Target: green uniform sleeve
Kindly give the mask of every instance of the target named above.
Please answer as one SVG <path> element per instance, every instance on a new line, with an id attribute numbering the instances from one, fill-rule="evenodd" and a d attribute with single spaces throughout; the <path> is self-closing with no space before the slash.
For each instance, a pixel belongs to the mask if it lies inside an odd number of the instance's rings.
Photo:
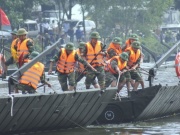
<path id="1" fill-rule="evenodd" d="M 40 76 L 41 83 L 45 83 L 45 76 L 44 71 L 41 77 Z"/>
<path id="2" fill-rule="evenodd" d="M 53 55 L 55 56 L 51 59 L 49 60 L 52 62 L 57 62 L 61 54 L 61 50 L 57 53 L 59 54 Z"/>
<path id="3" fill-rule="evenodd" d="M 34 45 L 32 41 L 30 40 L 28 40 L 27 43 L 27 47 L 29 51 L 29 53 L 32 53 L 34 50 Z"/>
<path id="4" fill-rule="evenodd" d="M 136 62 L 136 64 L 140 64 L 141 60 L 141 54 L 140 56 Z"/>
<path id="5" fill-rule="evenodd" d="M 106 47 L 103 46 L 106 46 L 102 43 L 101 42 L 102 52 L 106 52 Z"/>

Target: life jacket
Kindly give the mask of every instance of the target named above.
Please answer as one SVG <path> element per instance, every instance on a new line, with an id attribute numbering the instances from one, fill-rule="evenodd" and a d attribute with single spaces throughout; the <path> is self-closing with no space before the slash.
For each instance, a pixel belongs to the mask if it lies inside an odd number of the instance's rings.
<path id="1" fill-rule="evenodd" d="M 115 60 L 117 61 L 117 65 L 120 71 L 122 71 L 127 65 L 127 61 L 125 61 L 122 63 L 119 56 L 115 56 L 113 57 L 107 61 L 107 65 L 106 66 L 105 71 L 108 71 L 112 73 L 113 74 L 117 74 L 117 72 L 111 67 L 111 63 L 114 59 Z"/>
<path id="2" fill-rule="evenodd" d="M 17 38 L 13 40 L 11 46 L 11 54 L 13 58 L 14 61 L 17 62 L 18 62 L 17 53 L 17 45 L 19 41 L 19 39 Z M 15 50 L 15 48 L 16 48 L 16 49 Z"/>
<path id="3" fill-rule="evenodd" d="M 78 68 L 77 66 L 79 72 L 85 71 L 84 70 L 85 68 L 83 64 L 79 62 L 76 64 L 78 64 Z M 80 53 L 80 50 L 78 48 L 76 51 L 78 55 L 82 58 L 83 58 Z"/>
<path id="4" fill-rule="evenodd" d="M 35 64 L 25 72 L 24 72 L 19 81 L 22 85 L 23 84 L 30 86 L 36 90 L 39 82 L 40 82 L 40 78 L 42 75 L 44 71 L 44 64 L 43 64 L 39 62 L 38 62 Z M 30 61 L 29 59 L 28 62 Z"/>
<path id="5" fill-rule="evenodd" d="M 101 54 L 97 55 L 102 49 L 100 40 L 99 42 L 98 40 L 95 46 L 95 48 L 93 47 L 92 46 L 89 41 L 86 45 L 87 49 L 86 61 L 87 59 L 88 63 L 90 63 L 92 67 L 103 66 L 104 66 L 103 54 L 102 56 Z"/>
<path id="6" fill-rule="evenodd" d="M 140 56 L 141 58 L 141 52 L 139 48 L 136 53 L 133 51 L 132 47 L 130 47 L 125 50 L 126 51 L 130 51 L 130 54 L 128 62 L 128 66 L 132 66 L 131 67 L 136 63 L 139 58 Z"/>
<path id="7" fill-rule="evenodd" d="M 18 42 L 17 47 L 17 58 L 19 61 L 19 57 L 23 55 L 24 56 L 29 53 L 29 51 L 27 45 L 27 41 L 32 40 L 28 38 L 26 38 L 26 39 L 21 42 L 21 41 Z M 24 59 L 24 62 L 27 62 L 28 59 Z"/>
<path id="8" fill-rule="evenodd" d="M 116 48 L 113 43 L 110 43 L 109 48 L 108 46 L 107 52 L 109 52 L 109 50 L 113 49 L 116 53 L 116 55 L 120 55 L 122 52 L 122 50 L 120 46 L 118 47 L 120 48 Z M 107 57 L 107 60 L 111 58 L 110 57 L 108 53 L 106 57 Z"/>
<path id="9" fill-rule="evenodd" d="M 67 54 L 65 48 L 61 48 L 61 54 L 57 63 L 57 70 L 61 73 L 70 73 L 74 71 L 75 61 L 76 63 L 75 56 L 76 52 L 74 49 L 67 57 Z"/>
<path id="10" fill-rule="evenodd" d="M 125 49 L 127 49 L 127 48 L 131 47 L 130 39 L 128 39 L 128 41 L 127 39 L 125 43 L 126 47 Z"/>

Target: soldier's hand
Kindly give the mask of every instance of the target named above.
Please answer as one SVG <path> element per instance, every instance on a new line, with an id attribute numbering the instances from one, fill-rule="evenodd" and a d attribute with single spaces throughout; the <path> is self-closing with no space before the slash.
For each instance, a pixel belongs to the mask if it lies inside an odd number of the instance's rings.
<path id="1" fill-rule="evenodd" d="M 119 70 L 118 73 L 120 75 L 123 73 Z"/>
<path id="2" fill-rule="evenodd" d="M 47 82 L 44 83 L 49 87 L 52 87 L 50 86 L 52 85 Z"/>
<path id="3" fill-rule="evenodd" d="M 131 70 L 135 70 L 135 67 L 132 67 Z"/>
<path id="4" fill-rule="evenodd" d="M 48 71 L 48 75 L 52 74 L 52 70 L 51 69 Z"/>
<path id="5" fill-rule="evenodd" d="M 105 55 L 107 54 L 104 52 L 100 52 L 99 54 L 104 56 Z"/>
<path id="6" fill-rule="evenodd" d="M 51 84 L 47 83 L 48 87 L 51 87 Z"/>

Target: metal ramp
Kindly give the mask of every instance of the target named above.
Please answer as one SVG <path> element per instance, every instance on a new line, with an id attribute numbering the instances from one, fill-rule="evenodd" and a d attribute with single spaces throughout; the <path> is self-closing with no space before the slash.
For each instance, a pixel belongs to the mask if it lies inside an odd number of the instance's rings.
<path id="1" fill-rule="evenodd" d="M 169 115 L 180 112 L 180 86 L 167 86 L 169 87 L 163 86 L 158 92 L 151 102 L 148 105 L 143 111 L 137 118 L 136 120 L 145 120 L 155 118 L 161 117 Z"/>

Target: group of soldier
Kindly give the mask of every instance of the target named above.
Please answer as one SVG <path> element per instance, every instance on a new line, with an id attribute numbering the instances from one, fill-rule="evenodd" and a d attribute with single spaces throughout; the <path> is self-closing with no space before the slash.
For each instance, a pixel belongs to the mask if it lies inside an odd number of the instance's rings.
<path id="1" fill-rule="evenodd" d="M 131 34 L 126 42 L 124 47 L 120 37 L 115 37 L 110 44 L 106 50 L 106 46 L 99 40 L 101 38 L 98 32 L 92 32 L 90 36 L 90 41 L 86 43 L 84 42 L 80 42 L 77 50 L 75 50 L 73 43 L 67 43 L 65 47 L 60 49 L 58 53 L 51 60 L 49 69 L 48 74 L 51 74 L 52 72 L 53 63 L 56 62 L 56 70 L 58 74 L 58 79 L 60 84 L 63 91 L 71 90 L 75 90 L 78 82 L 84 77 L 86 77 L 85 81 L 86 89 L 90 89 L 91 84 L 96 88 L 101 88 L 99 89 L 104 90 L 111 85 L 111 87 L 118 86 L 117 94 L 123 88 L 126 83 L 127 87 L 127 90 L 130 91 L 130 86 L 132 84 L 133 90 L 137 90 L 140 83 L 143 89 L 144 87 L 144 83 L 140 73 L 138 69 L 143 55 L 142 55 L 140 43 L 137 34 Z M 27 31 L 21 27 L 17 32 L 12 32 L 13 40 L 11 46 L 11 52 L 12 56 L 5 63 L 4 77 L 6 76 L 7 66 L 15 62 L 20 68 L 24 64 L 29 62 L 32 58 L 36 57 L 40 53 L 34 51 L 34 47 L 32 39 L 26 37 Z M 25 72 L 23 74 L 16 83 L 15 92 L 18 92 L 18 90 L 27 91 L 30 93 L 34 93 L 37 88 L 38 83 L 41 79 L 43 83 L 46 83 L 50 88 L 50 84 L 47 83 L 42 78 L 44 71 L 44 66 L 41 62 L 37 62 Z M 69 80 L 69 86 L 67 83 Z"/>
<path id="2" fill-rule="evenodd" d="M 21 28 L 17 31 L 13 31 L 11 32 L 12 36 L 12 41 L 10 50 L 11 54 L 11 56 L 4 64 L 4 70 L 2 75 L 1 76 L 2 78 L 6 78 L 7 70 L 8 66 L 15 63 L 17 66 L 19 68 L 25 64 L 29 62 L 35 57 L 39 55 L 39 54 L 36 50 L 35 52 L 33 40 L 27 37 L 28 32 L 23 28 Z M 50 87 L 50 83 L 49 85 L 43 78 L 44 72 L 44 64 L 40 63 L 42 62 L 38 62 L 32 66 L 17 79 L 13 79 L 13 81 L 9 81 L 12 83 L 9 85 L 14 85 L 13 89 L 11 91 L 18 93 L 18 90 L 22 90 L 22 93 L 28 92 L 29 93 L 35 93 L 35 89 L 36 90 L 40 80 L 41 80 L 42 83 L 48 84 L 49 88 Z"/>
<path id="3" fill-rule="evenodd" d="M 139 82 L 144 89 L 144 83 L 140 73 L 138 69 L 143 55 L 142 55 L 140 43 L 137 35 L 132 33 L 126 42 L 124 47 L 122 43 L 121 38 L 115 37 L 110 44 L 108 48 L 99 41 L 100 37 L 99 32 L 92 32 L 90 37 L 90 41 L 86 43 L 81 41 L 77 50 L 75 50 L 73 43 L 68 43 L 65 48 L 61 48 L 58 54 L 54 56 L 51 60 L 50 68 L 48 73 L 51 74 L 52 72 L 53 63 L 56 62 L 56 67 L 58 75 L 58 79 L 61 85 L 63 91 L 76 89 L 77 82 L 79 82 L 84 76 L 86 77 L 85 81 L 86 89 L 90 89 L 91 83 L 95 88 L 99 88 L 103 90 L 111 85 L 113 87 L 118 86 L 117 94 L 123 88 L 126 83 L 128 91 L 130 91 L 130 86 L 132 84 L 133 90 L 137 90 Z M 69 82 L 69 88 L 67 82 L 67 78 Z M 98 83 L 96 80 L 97 77 Z"/>

